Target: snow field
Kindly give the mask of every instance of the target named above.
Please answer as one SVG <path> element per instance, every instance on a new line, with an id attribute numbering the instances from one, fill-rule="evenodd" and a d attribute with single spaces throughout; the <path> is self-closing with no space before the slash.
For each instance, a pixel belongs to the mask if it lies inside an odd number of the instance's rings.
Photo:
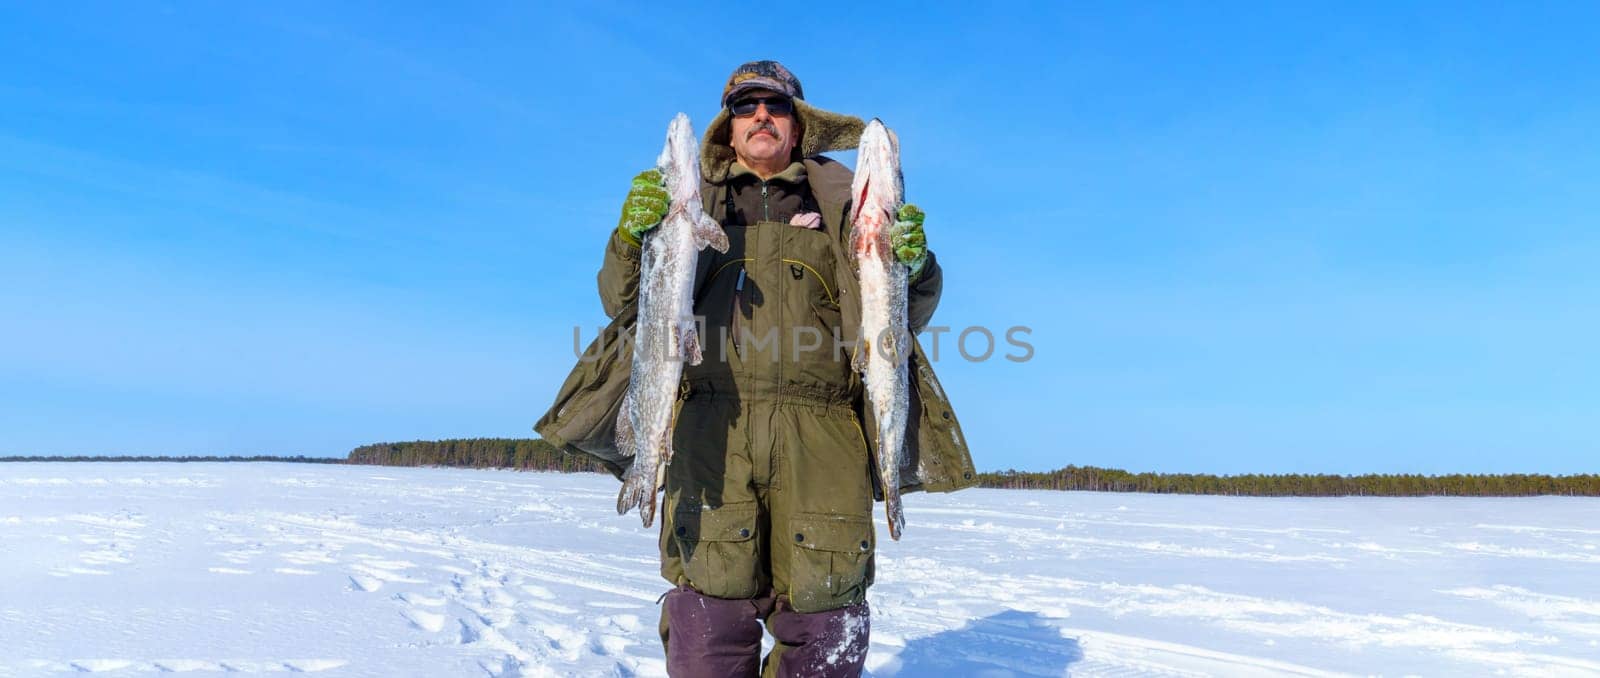
<path id="1" fill-rule="evenodd" d="M 614 512 L 616 482 L 610 476 L 264 463 L 0 463 L 0 676 L 173 672 L 191 676 L 291 672 L 339 676 L 664 676 L 655 602 L 668 585 L 657 575 L 656 532 Z M 1019 491 L 971 490 L 949 495 L 909 495 L 905 540 L 891 543 L 881 522 L 868 671 L 872 676 L 1375 675 L 1600 675 L 1600 501 L 1578 498 L 1272 499 Z"/>

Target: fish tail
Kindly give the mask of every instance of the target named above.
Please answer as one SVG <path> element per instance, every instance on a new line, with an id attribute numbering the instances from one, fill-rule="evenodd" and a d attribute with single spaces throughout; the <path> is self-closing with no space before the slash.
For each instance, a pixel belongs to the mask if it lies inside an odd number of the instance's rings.
<path id="1" fill-rule="evenodd" d="M 897 542 L 904 526 L 904 520 L 900 492 L 900 449 L 902 440 L 891 420 L 892 416 L 885 416 L 880 422 L 879 470 L 883 488 L 885 510 L 891 538 Z"/>
<path id="2" fill-rule="evenodd" d="M 885 509 L 890 535 L 893 541 L 898 541 L 903 531 L 905 521 L 898 487 L 891 488 L 886 485 L 884 493 Z"/>
<path id="3" fill-rule="evenodd" d="M 635 475 L 630 467 L 629 471 L 625 473 L 622 486 L 617 501 L 617 510 L 619 515 L 624 515 L 630 510 L 638 505 L 638 500 L 636 488 L 637 484 L 634 479 Z"/>
<path id="4" fill-rule="evenodd" d="M 656 485 L 655 478 L 646 476 L 644 472 L 639 472 L 636 464 L 626 473 L 617 504 L 619 515 L 624 515 L 631 509 L 637 507 L 644 526 L 648 528 L 652 524 L 655 512 L 655 496 Z"/>
<path id="5" fill-rule="evenodd" d="M 656 510 L 655 492 L 653 488 L 643 500 L 639 506 L 642 526 L 647 528 L 652 526 Z"/>

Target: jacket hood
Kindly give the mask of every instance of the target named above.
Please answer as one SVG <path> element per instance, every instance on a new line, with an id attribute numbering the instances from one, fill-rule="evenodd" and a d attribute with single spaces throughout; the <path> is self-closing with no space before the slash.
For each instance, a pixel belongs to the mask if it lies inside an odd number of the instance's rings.
<path id="1" fill-rule="evenodd" d="M 794 161 L 811 157 L 827 152 L 854 149 L 859 143 L 866 122 L 857 117 L 834 113 L 817 108 L 798 98 L 792 100 L 796 117 L 802 128 L 802 135 L 796 146 Z M 701 150 L 701 171 L 704 181 L 720 184 L 726 180 L 729 167 L 737 159 L 731 143 L 731 116 L 727 108 L 723 108 L 711 122 L 704 133 Z"/>

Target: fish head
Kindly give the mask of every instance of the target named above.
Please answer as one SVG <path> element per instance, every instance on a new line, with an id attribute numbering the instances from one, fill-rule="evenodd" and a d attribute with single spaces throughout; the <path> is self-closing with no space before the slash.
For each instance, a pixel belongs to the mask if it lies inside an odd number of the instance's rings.
<path id="1" fill-rule="evenodd" d="M 898 138 L 878 119 L 874 118 L 866 126 L 861 136 L 852 188 L 851 222 L 856 230 L 877 238 L 881 229 L 884 238 L 903 200 L 903 178 L 900 167 Z"/>
<path id="2" fill-rule="evenodd" d="M 674 117 L 669 126 L 665 145 L 657 160 L 657 167 L 661 172 L 666 183 L 670 202 L 674 205 L 688 206 L 690 198 L 698 198 L 699 187 L 699 149 L 689 117 L 681 112 Z"/>

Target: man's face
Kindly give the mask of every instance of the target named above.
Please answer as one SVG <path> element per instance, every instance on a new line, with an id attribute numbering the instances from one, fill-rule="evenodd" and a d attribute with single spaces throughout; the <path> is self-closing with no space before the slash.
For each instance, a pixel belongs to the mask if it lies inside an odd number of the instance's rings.
<path id="1" fill-rule="evenodd" d="M 791 153 L 797 142 L 795 131 L 795 121 L 792 113 L 773 115 L 766 105 L 759 105 L 752 115 L 732 117 L 730 142 L 740 162 L 753 169 L 758 169 L 762 166 L 780 168 L 788 165 Z M 739 94 L 731 103 L 758 98 L 782 98 L 782 95 L 763 89 L 756 89 Z"/>

